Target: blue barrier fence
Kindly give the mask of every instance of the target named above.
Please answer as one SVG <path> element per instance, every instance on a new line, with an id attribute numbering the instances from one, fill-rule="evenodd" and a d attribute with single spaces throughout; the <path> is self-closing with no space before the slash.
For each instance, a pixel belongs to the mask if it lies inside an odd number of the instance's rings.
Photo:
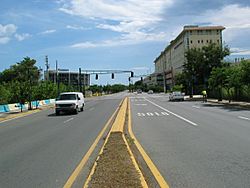
<path id="1" fill-rule="evenodd" d="M 13 106 L 15 107 L 15 111 L 17 109 L 21 109 L 21 107 L 20 103 L 15 103 L 17 104 L 12 104 L 0 105 L 0 113 L 10 112 L 13 111 Z M 34 108 L 42 106 L 42 104 L 48 105 L 54 103 L 55 100 L 53 99 L 45 99 L 47 100 L 37 101 L 33 101 L 31 102 L 32 106 L 32 108 Z M 22 109 L 25 109 L 23 110 L 27 109 L 27 103 L 26 105 L 22 105 Z"/>

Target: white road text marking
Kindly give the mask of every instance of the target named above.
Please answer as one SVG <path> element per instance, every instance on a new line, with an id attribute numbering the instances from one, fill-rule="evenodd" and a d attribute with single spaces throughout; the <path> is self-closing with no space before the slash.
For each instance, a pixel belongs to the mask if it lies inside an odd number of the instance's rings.
<path id="1" fill-rule="evenodd" d="M 151 101 L 145 98 L 145 100 L 156 106 L 169 113 L 170 114 L 171 114 L 177 117 L 178 118 L 183 120 L 184 121 L 185 121 L 190 124 L 196 127 L 199 126 L 197 124 L 181 116 L 166 109 Z"/>
<path id="2" fill-rule="evenodd" d="M 238 118 L 246 120 L 250 120 L 250 118 L 245 117 L 241 116 L 238 116 Z"/>
<path id="3" fill-rule="evenodd" d="M 140 117 L 145 116 L 145 114 L 143 113 L 138 113 L 136 114 Z"/>
<path id="4" fill-rule="evenodd" d="M 141 106 L 146 106 L 148 104 L 136 104 L 134 105 Z"/>
<path id="5" fill-rule="evenodd" d="M 66 123 L 74 119 L 75 118 L 71 118 L 65 121 L 63 122 Z"/>

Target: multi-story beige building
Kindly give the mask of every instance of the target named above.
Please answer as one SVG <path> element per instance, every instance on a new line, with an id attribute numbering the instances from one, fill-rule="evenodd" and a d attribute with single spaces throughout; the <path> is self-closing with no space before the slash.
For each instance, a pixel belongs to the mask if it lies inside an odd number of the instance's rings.
<path id="1" fill-rule="evenodd" d="M 186 51 L 192 48 L 201 48 L 209 44 L 214 43 L 222 46 L 222 31 L 226 28 L 221 26 L 208 26 L 204 27 L 194 26 L 184 26 L 182 32 L 173 40 L 169 44 L 154 61 L 155 65 L 155 75 L 162 75 L 163 81 L 164 89 L 170 89 L 174 84 L 174 78 L 177 73 L 182 72 L 184 63 L 186 62 L 185 53 Z M 158 84 L 161 85 L 163 84 Z"/>

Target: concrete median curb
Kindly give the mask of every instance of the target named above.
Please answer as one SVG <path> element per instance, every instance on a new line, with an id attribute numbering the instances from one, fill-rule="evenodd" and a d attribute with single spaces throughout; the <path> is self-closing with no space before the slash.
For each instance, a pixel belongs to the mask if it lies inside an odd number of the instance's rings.
<path id="1" fill-rule="evenodd" d="M 128 98 L 125 98 L 119 110 L 108 136 L 107 136 L 96 161 L 92 168 L 90 173 L 84 185 L 84 188 L 91 187 L 104 187 L 108 185 L 110 187 L 127 187 L 132 185 L 135 187 L 141 187 L 145 188 L 148 187 L 146 182 L 129 146 L 125 138 L 124 133 L 124 127 L 126 119 L 127 111 Z M 102 184 L 105 183 L 105 186 Z"/>

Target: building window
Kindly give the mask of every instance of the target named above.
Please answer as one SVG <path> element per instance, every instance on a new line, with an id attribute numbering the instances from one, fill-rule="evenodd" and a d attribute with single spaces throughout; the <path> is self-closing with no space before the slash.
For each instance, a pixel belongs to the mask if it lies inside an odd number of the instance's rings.
<path id="1" fill-rule="evenodd" d="M 209 43 L 209 40 L 207 40 L 207 43 Z"/>
<path id="2" fill-rule="evenodd" d="M 200 43 L 200 40 L 198 40 L 198 43 Z"/>
<path id="3" fill-rule="evenodd" d="M 218 45 L 220 42 L 220 40 L 217 40 Z"/>
<path id="4" fill-rule="evenodd" d="M 192 31 L 190 31 L 190 35 L 192 35 Z"/>
<path id="5" fill-rule="evenodd" d="M 203 40 L 201 40 L 201 43 L 203 43 Z"/>
<path id="6" fill-rule="evenodd" d="M 190 40 L 191 45 L 192 44 L 192 40 Z"/>
<path id="7" fill-rule="evenodd" d="M 210 40 L 210 43 L 212 43 L 212 40 Z"/>

